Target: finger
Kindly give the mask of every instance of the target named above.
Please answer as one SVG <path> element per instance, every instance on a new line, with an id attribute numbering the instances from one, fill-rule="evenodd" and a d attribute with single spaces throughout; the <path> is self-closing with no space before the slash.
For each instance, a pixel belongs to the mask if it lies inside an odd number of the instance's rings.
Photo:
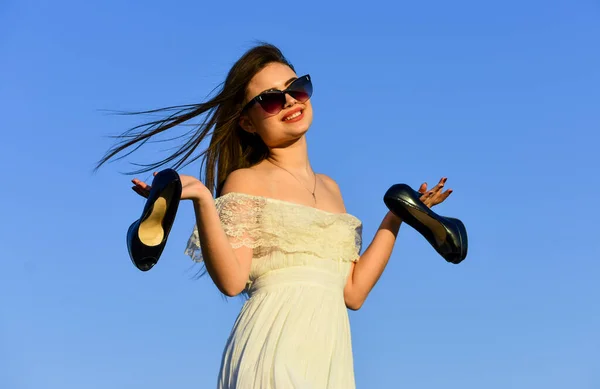
<path id="1" fill-rule="evenodd" d="M 453 191 L 452 189 L 449 189 L 441 195 L 442 198 L 440 202 L 445 200 L 450 196 Z"/>
<path id="2" fill-rule="evenodd" d="M 418 191 L 421 193 L 425 193 L 427 190 L 427 183 L 425 182 L 421 184 Z"/>
<path id="3" fill-rule="evenodd" d="M 435 190 L 431 190 L 429 193 L 429 195 L 427 201 L 427 205 L 430 207 L 434 205 L 435 204 L 435 200 L 437 196 L 437 192 Z"/>
<path id="4" fill-rule="evenodd" d="M 439 182 L 436 186 L 438 192 L 441 191 L 444 186 L 446 182 L 447 178 L 443 177 L 444 178 L 441 178 Z"/>
<path id="5" fill-rule="evenodd" d="M 422 192 L 422 197 L 421 195 L 420 200 L 424 202 L 425 201 L 429 199 L 430 199 L 433 194 L 433 192 L 432 191 L 428 191 L 426 192 Z"/>
<path id="6" fill-rule="evenodd" d="M 138 186 L 136 186 L 134 190 L 139 194 L 146 197 L 149 196 L 150 192 L 150 191 L 144 188 L 142 188 Z"/>
<path id="7" fill-rule="evenodd" d="M 422 202 L 429 207 L 432 205 L 432 202 L 434 198 L 434 194 L 436 194 L 432 191 L 429 191 L 422 196 L 421 199 Z"/>
<path id="8" fill-rule="evenodd" d="M 450 195 L 453 192 L 452 189 L 449 189 L 444 192 L 437 195 L 435 199 L 434 204 L 435 205 L 439 204 L 446 200 Z"/>
<path id="9" fill-rule="evenodd" d="M 143 187 L 148 186 L 146 183 L 136 178 L 135 178 L 130 181 L 136 185 Z"/>
<path id="10" fill-rule="evenodd" d="M 143 190 L 136 186 L 135 186 L 131 188 L 139 195 L 146 198 L 149 196 L 149 192 Z"/>
<path id="11" fill-rule="evenodd" d="M 439 193 L 443 188 L 447 179 L 444 176 L 444 179 L 443 177 L 433 189 L 432 187 L 432 191 L 436 192 L 434 193 Z"/>
<path id="12" fill-rule="evenodd" d="M 142 182 L 142 183 L 134 185 L 133 187 L 134 187 L 141 192 L 150 192 L 150 186 L 147 185 Z"/>
<path id="13" fill-rule="evenodd" d="M 137 184 L 137 186 L 144 190 L 145 190 L 149 191 L 151 188 L 152 187 L 144 182 L 140 181 Z"/>

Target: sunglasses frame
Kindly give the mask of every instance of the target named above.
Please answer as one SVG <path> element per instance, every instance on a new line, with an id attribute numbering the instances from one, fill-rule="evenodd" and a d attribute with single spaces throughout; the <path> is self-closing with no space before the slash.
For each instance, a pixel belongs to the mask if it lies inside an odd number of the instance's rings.
<path id="1" fill-rule="evenodd" d="M 275 115 L 282 111 L 285 104 L 285 95 L 297 90 L 293 89 L 294 84 L 300 81 L 306 82 L 311 85 L 311 92 L 308 97 L 307 102 L 312 96 L 312 80 L 309 73 L 298 78 L 291 83 L 286 89 L 282 91 L 278 90 L 267 91 L 260 94 L 256 96 L 252 99 L 243 107 L 242 112 L 244 112 L 251 108 L 254 104 L 258 103 L 262 100 L 264 95 L 273 94 L 284 95 L 283 101 L 284 101 L 280 110 L 274 113 L 270 113 L 265 110 L 267 113 Z M 261 104 L 261 109 L 264 109 Z"/>

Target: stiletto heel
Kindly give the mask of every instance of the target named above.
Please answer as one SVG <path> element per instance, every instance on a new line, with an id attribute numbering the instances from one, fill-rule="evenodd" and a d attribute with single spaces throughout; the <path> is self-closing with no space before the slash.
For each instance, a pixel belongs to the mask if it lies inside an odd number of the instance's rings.
<path id="1" fill-rule="evenodd" d="M 130 257 L 134 265 L 141 271 L 148 271 L 157 263 L 164 249 L 177 212 L 182 190 L 180 178 L 177 172 L 172 169 L 167 169 L 160 172 L 154 177 L 149 195 L 145 204 L 141 217 L 130 226 L 127 233 L 127 246 Z"/>
<path id="2" fill-rule="evenodd" d="M 405 184 L 396 184 L 389 188 L 384 197 L 384 202 L 390 211 L 400 218 L 423 236 L 438 253 L 448 262 L 455 264 L 462 262 L 467 257 L 468 245 L 468 241 L 466 228 L 461 220 L 455 218 L 440 216 L 435 213 L 420 200 L 422 194 Z"/>

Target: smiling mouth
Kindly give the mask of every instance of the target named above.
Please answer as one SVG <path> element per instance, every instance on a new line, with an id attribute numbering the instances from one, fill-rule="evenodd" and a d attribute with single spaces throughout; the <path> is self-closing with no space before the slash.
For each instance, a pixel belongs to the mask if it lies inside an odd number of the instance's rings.
<path id="1" fill-rule="evenodd" d="M 299 117 L 303 114 L 303 110 L 300 110 L 284 118 L 283 117 L 283 121 L 289 121 L 295 119 Z"/>

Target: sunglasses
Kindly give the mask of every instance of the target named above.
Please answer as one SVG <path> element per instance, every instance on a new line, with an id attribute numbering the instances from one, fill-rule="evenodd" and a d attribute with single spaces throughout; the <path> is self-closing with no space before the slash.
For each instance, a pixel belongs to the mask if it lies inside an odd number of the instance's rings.
<path id="1" fill-rule="evenodd" d="M 305 75 L 291 82 L 288 88 L 282 91 L 276 90 L 264 92 L 255 97 L 245 105 L 242 111 L 243 112 L 251 108 L 257 102 L 265 112 L 272 115 L 277 114 L 285 107 L 286 101 L 286 94 L 290 95 L 294 99 L 303 103 L 310 99 L 313 92 L 313 88 L 310 75 Z"/>

